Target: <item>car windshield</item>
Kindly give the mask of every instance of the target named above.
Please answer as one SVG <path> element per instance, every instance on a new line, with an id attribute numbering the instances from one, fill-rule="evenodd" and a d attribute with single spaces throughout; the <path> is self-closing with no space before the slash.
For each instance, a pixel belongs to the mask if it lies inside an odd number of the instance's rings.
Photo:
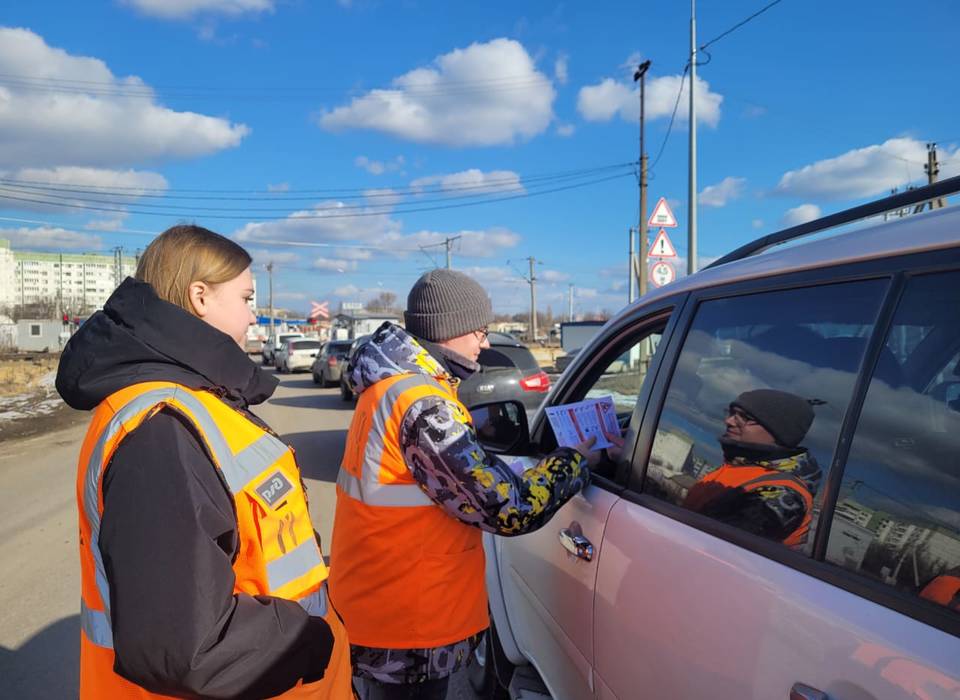
<path id="1" fill-rule="evenodd" d="M 506 367 L 511 368 L 515 367 L 524 370 L 539 369 L 539 365 L 530 350 L 525 347 L 499 345 L 481 350 L 478 360 L 479 364 L 486 367 Z"/>
<path id="2" fill-rule="evenodd" d="M 320 348 L 321 344 L 319 341 L 307 340 L 302 340 L 300 341 L 294 341 L 290 343 L 291 350 L 295 351 L 300 350 L 315 350 Z"/>
<path id="3" fill-rule="evenodd" d="M 328 355 L 332 355 L 340 359 L 344 358 L 348 355 L 352 342 L 331 342 L 328 347 L 327 352 Z"/>

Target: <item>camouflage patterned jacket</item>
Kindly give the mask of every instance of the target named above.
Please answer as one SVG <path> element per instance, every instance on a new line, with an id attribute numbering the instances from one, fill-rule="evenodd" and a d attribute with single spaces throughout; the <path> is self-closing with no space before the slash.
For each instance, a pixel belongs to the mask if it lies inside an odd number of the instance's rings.
<path id="1" fill-rule="evenodd" d="M 487 532 L 511 537 L 538 529 L 568 500 L 588 484 L 589 472 L 579 453 L 569 448 L 560 448 L 520 474 L 515 474 L 503 460 L 485 452 L 478 442 L 474 427 L 455 405 L 438 395 L 429 395 L 413 403 L 402 420 L 400 432 L 401 450 L 408 468 L 424 492 L 451 516 Z M 400 373 L 421 373 L 446 380 L 456 387 L 459 381 L 411 335 L 396 325 L 385 323 L 355 353 L 348 366 L 348 381 L 359 394 L 377 382 Z M 436 649 L 388 650 L 354 647 L 354 673 L 387 682 L 415 682 L 448 675 L 458 668 L 478 641 L 478 637 Z"/>

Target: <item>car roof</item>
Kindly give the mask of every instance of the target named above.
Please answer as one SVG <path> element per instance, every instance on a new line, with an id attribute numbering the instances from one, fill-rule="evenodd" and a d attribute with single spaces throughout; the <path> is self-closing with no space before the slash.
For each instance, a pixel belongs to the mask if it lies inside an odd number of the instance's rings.
<path id="1" fill-rule="evenodd" d="M 774 249 L 767 252 L 706 269 L 649 292 L 629 307 L 644 305 L 674 294 L 742 280 L 766 277 L 866 260 L 884 258 L 897 255 L 960 247 L 960 208 L 946 208 L 847 230 L 830 236 Z"/>

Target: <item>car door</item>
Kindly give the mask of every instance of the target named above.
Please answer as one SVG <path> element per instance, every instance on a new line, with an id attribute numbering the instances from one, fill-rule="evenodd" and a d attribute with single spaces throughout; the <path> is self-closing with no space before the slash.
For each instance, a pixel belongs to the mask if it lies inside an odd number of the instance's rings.
<path id="1" fill-rule="evenodd" d="M 631 484 L 609 513 L 597 575 L 595 621 L 597 698 L 826 698 L 830 700 L 942 699 L 960 697 L 960 612 L 923 597 L 923 591 L 946 578 L 960 562 L 960 419 L 936 388 L 953 381 L 960 343 L 960 276 L 956 273 L 908 277 L 898 273 L 866 280 L 853 269 L 848 280 L 811 285 L 810 275 L 705 293 L 688 303 L 689 325 L 669 371 L 660 371 L 646 419 L 640 431 Z M 771 387 L 809 400 L 815 417 L 800 446 L 820 467 L 820 478 L 804 477 L 812 496 L 809 533 L 800 543 L 753 525 L 757 507 L 782 506 L 724 491 L 717 493 L 735 506 L 726 510 L 703 508 L 702 487 L 735 451 L 724 429 L 724 410 L 741 392 Z M 932 360 L 909 376 L 910 357 L 923 349 Z M 759 497 L 782 498 L 772 491 Z"/>
<path id="2" fill-rule="evenodd" d="M 594 697 L 593 656 L 593 602 L 597 563 L 607 517 L 619 499 L 619 493 L 629 473 L 629 464 L 610 462 L 595 472 L 590 486 L 560 509 L 550 522 L 537 531 L 517 538 L 496 538 L 501 585 L 515 639 L 522 653 L 534 664 L 555 699 L 584 699 Z M 555 405 L 603 395 L 612 396 L 629 442 L 634 439 L 628 427 L 638 420 L 637 407 L 645 404 L 645 381 L 655 367 L 656 349 L 667 324 L 670 310 L 665 304 L 650 318 L 634 321 L 625 327 L 614 328 L 595 342 L 590 353 L 583 353 L 579 372 L 571 372 L 569 381 L 562 383 L 550 401 Z M 534 460 L 556 447 L 556 440 L 546 421 L 534 428 L 534 435 L 541 447 Z M 575 537 L 594 548 L 591 556 L 577 556 L 566 548 Z"/>

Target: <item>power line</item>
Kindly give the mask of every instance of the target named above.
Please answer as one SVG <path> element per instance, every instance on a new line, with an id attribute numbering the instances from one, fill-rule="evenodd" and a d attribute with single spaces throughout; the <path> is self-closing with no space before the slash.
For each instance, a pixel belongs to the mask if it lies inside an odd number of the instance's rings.
<path id="1" fill-rule="evenodd" d="M 732 33 L 757 17 L 782 1 L 783 0 L 774 0 L 772 2 L 722 33 L 713 39 L 701 45 L 698 50 L 702 51 L 704 50 L 709 46 Z"/>
<path id="2" fill-rule="evenodd" d="M 483 200 L 424 207 L 391 208 L 369 209 L 352 213 L 324 213 L 328 211 L 342 211 L 343 208 L 327 210 L 323 213 L 298 215 L 294 220 L 357 218 L 462 208 L 490 203 L 522 199 L 581 188 L 605 182 L 632 176 L 632 172 L 626 172 L 578 183 L 531 192 L 489 198 Z M 74 202 L 55 201 L 15 196 L 8 194 L 0 194 L 0 200 L 16 201 L 47 205 L 61 208 L 120 213 L 135 215 L 161 216 L 190 219 L 194 218 L 192 214 L 111 207 L 91 206 Z M 262 216 L 256 217 L 241 215 L 209 214 L 207 218 L 222 220 L 248 220 L 252 218 L 263 220 L 284 220 L 293 217 L 285 216 Z"/>
<path id="3" fill-rule="evenodd" d="M 206 195 L 232 194 L 251 195 L 248 199 L 282 200 L 312 199 L 316 197 L 298 197 L 302 194 L 336 196 L 343 199 L 361 197 L 368 198 L 372 196 L 385 197 L 400 194 L 423 194 L 480 189 L 546 180 L 570 178 L 582 175 L 635 166 L 633 162 L 623 162 L 592 167 L 535 174 L 519 178 L 507 177 L 486 179 L 483 183 L 471 183 L 447 185 L 437 184 L 419 185 L 407 184 L 403 185 L 387 184 L 376 187 L 296 189 L 273 193 L 260 190 L 191 188 L 167 188 L 136 186 L 102 185 L 62 182 L 52 182 L 48 180 L 29 180 L 0 177 L 0 183 L 18 186 L 84 193 L 114 194 L 118 196 L 129 196 L 146 197 L 148 193 L 158 193 L 164 196 L 172 196 L 178 193 L 202 193 Z M 181 199 L 221 199 L 221 197 L 206 196 L 200 197 L 177 196 Z M 371 189 L 392 191 L 375 194 L 368 193 Z M 355 197 L 340 193 L 358 193 Z"/>
<path id="4" fill-rule="evenodd" d="M 677 96 L 667 131 L 657 155 L 650 167 L 653 170 L 663 154 L 666 145 L 669 139 L 675 119 L 683 89 L 690 66 L 689 62 L 684 67 Z"/>

